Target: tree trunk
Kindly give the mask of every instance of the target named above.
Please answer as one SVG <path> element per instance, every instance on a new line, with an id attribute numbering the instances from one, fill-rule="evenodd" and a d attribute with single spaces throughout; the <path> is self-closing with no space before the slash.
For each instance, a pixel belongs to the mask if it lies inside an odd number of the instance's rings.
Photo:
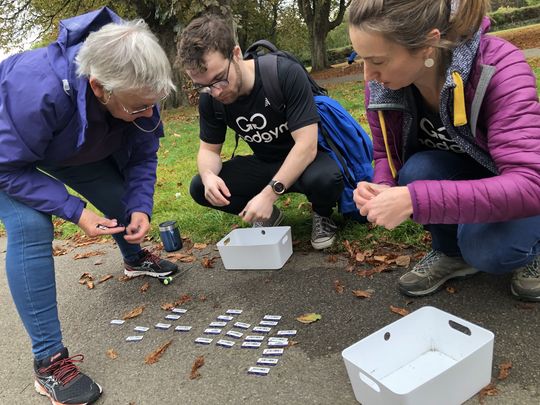
<path id="1" fill-rule="evenodd" d="M 329 65 L 327 55 L 326 43 L 325 38 L 326 40 L 327 33 L 322 30 L 315 30 L 311 36 L 311 49 L 312 71 L 316 71 L 326 69 Z"/>

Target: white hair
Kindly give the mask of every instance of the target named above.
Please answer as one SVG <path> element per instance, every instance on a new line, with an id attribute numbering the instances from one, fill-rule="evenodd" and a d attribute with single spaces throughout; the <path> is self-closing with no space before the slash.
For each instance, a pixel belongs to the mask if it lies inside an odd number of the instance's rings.
<path id="1" fill-rule="evenodd" d="M 143 20 L 139 19 L 118 24 L 114 23 L 107 24 L 97 31 L 90 33 L 81 47 L 75 60 L 78 66 L 77 70 L 78 76 L 95 77 L 107 91 L 119 90 L 146 90 L 159 95 L 168 95 L 175 87 L 171 78 L 171 67 L 166 54 L 159 44 L 155 35 L 149 30 L 148 26 Z"/>

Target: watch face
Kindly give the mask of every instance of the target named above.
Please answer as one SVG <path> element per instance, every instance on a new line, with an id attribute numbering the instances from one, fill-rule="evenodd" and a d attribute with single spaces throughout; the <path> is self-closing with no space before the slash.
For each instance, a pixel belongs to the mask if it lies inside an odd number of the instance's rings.
<path id="1" fill-rule="evenodd" d="M 278 194 L 283 194 L 285 191 L 285 187 L 282 182 L 277 181 L 273 183 L 272 187 L 275 193 Z"/>

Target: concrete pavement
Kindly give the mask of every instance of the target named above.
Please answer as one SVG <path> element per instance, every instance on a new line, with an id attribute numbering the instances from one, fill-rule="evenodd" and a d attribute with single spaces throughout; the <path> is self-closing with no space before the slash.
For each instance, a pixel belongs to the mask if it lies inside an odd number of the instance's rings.
<path id="1" fill-rule="evenodd" d="M 456 290 L 455 295 L 444 291 L 429 297 L 412 300 L 402 296 L 396 291 L 396 283 L 403 269 L 377 274 L 370 279 L 346 272 L 347 259 L 340 256 L 336 262 L 328 261 L 328 254 L 310 250 L 296 251 L 281 271 L 225 271 L 214 246 L 192 251 L 199 259 L 188 271 L 169 286 L 164 286 L 156 280 L 141 278 L 126 282 L 111 279 L 90 290 L 77 282 L 82 273 L 89 272 L 97 279 L 107 274 L 120 275 L 122 267 L 119 252 L 111 242 L 80 247 L 56 258 L 58 299 L 65 343 L 73 354 L 82 353 L 86 356 L 82 368 L 104 387 L 104 393 L 98 404 L 168 405 L 177 404 L 357 404 L 341 356 L 343 349 L 400 317 L 389 310 L 390 305 L 414 310 L 429 304 L 495 332 L 493 376 L 497 377 L 499 364 L 510 361 L 513 366 L 507 379 L 496 383 L 500 394 L 485 399 L 484 404 L 540 404 L 539 304 L 521 305 L 509 295 L 509 276 L 497 277 L 483 275 L 451 284 Z M 287 349 L 277 365 L 264 377 L 246 375 L 247 368 L 254 365 L 262 350 L 219 347 L 215 345 L 199 346 L 192 342 L 219 315 L 229 308 L 241 308 L 243 312 L 237 320 L 255 324 L 266 314 L 283 315 L 278 329 L 298 329 L 297 345 Z M 33 392 L 32 359 L 29 341 L 15 310 L 6 283 L 4 267 L 6 238 L 0 238 L 0 296 L 3 337 L 0 341 L 2 361 L 0 376 L 0 404 L 47 404 L 48 400 Z M 171 321 L 172 325 L 187 324 L 194 328 L 188 333 L 155 330 L 152 325 L 165 321 L 161 304 L 178 300 L 184 293 L 194 298 L 182 306 L 189 310 L 179 321 Z M 110 320 L 120 318 L 130 310 L 145 304 L 143 315 L 120 326 L 109 325 Z M 144 357 L 172 338 L 172 344 L 156 364 L 144 364 Z M 126 336 L 136 334 L 132 328 L 137 325 L 150 326 L 140 343 L 125 343 Z M 323 319 L 310 325 L 301 324 L 294 318 L 306 312 L 320 313 Z M 206 362 L 199 370 L 201 377 L 195 380 L 188 379 L 193 362 L 201 354 Z M 361 300 L 353 296 L 352 289 L 373 290 L 372 299 Z M 104 254 L 74 261 L 74 254 L 100 250 Z M 214 268 L 203 268 L 200 259 L 217 257 Z M 344 285 L 344 294 L 337 294 L 334 284 L 337 279 Z M 118 352 L 118 359 L 112 360 L 105 355 L 110 348 Z M 140 287 L 148 281 L 150 286 L 148 292 L 140 293 Z M 479 404 L 479 397 L 473 397 L 467 404 Z M 69 243 L 58 241 L 58 247 L 70 247 Z"/>

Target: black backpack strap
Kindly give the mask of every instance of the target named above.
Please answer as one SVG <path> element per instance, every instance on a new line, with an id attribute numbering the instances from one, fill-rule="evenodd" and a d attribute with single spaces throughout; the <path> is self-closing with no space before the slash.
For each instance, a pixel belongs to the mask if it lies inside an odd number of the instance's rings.
<path id="1" fill-rule="evenodd" d="M 282 91 L 280 86 L 278 74 L 278 56 L 275 54 L 268 54 L 263 57 L 258 58 L 259 67 L 264 91 L 269 101 L 272 108 L 279 113 L 283 113 L 286 107 Z"/>
<path id="2" fill-rule="evenodd" d="M 270 41 L 266 40 L 262 39 L 264 40 L 259 40 L 250 45 L 244 53 L 244 59 L 251 59 L 259 55 L 258 49 L 259 47 L 264 48 L 269 52 L 278 52 L 278 48 L 272 43 Z"/>
<path id="3" fill-rule="evenodd" d="M 215 118 L 226 123 L 226 112 L 224 104 L 221 103 L 212 97 L 213 106 Z M 238 147 L 239 141 L 239 137 L 238 133 L 235 133 L 235 146 L 230 159 L 234 158 L 236 150 Z"/>

